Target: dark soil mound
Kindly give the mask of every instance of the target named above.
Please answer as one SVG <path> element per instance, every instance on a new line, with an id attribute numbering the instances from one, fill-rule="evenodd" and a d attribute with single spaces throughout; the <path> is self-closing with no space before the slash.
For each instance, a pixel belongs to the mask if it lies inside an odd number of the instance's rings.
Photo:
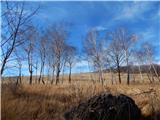
<path id="1" fill-rule="evenodd" d="M 82 103 L 68 111 L 64 114 L 65 119 L 68 120 L 139 120 L 141 115 L 140 110 L 135 103 L 131 98 L 127 96 L 122 94 L 115 96 L 114 96 L 111 94 L 101 94 L 91 98 L 85 102 Z"/>

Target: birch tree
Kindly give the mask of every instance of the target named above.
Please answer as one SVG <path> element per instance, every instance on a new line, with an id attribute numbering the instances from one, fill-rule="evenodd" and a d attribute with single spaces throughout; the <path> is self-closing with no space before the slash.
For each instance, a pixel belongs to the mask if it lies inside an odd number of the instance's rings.
<path id="1" fill-rule="evenodd" d="M 45 35 L 43 36 L 42 37 L 40 40 L 39 50 L 40 62 L 41 60 L 40 65 L 40 72 L 39 79 L 38 80 L 40 84 L 41 80 L 43 84 L 45 84 L 44 79 L 43 80 L 45 65 L 46 60 L 46 56 L 47 52 L 46 54 L 47 50 L 47 36 Z"/>
<path id="2" fill-rule="evenodd" d="M 124 61 L 125 58 L 123 49 L 121 41 L 120 32 L 121 31 L 117 30 L 116 31 L 109 33 L 109 37 L 111 41 L 108 48 L 108 54 L 110 58 L 113 62 L 116 67 L 118 74 L 119 83 L 121 84 L 121 73 L 120 66 Z"/>
<path id="3" fill-rule="evenodd" d="M 118 37 L 120 43 L 122 43 L 122 48 L 124 52 L 126 66 L 127 68 L 127 82 L 128 86 L 130 82 L 130 66 L 129 68 L 130 65 L 129 64 L 130 58 L 133 52 L 132 49 L 134 47 L 132 47 L 136 40 L 136 35 L 134 34 L 129 33 L 126 29 L 122 28 L 121 28 L 117 31 L 119 31 L 119 36 L 118 34 L 119 39 Z"/>
<path id="4" fill-rule="evenodd" d="M 2 2 L 2 8 L 3 6 L 2 13 L 2 34 L 1 49 L 2 53 L 1 54 L 1 74 L 2 76 L 6 67 L 6 64 L 10 61 L 8 60 L 12 58 L 11 57 L 15 48 L 21 45 L 26 41 L 21 39 L 20 39 L 26 31 L 30 30 L 29 29 L 27 25 L 29 24 L 32 18 L 36 13 L 38 9 L 31 11 L 33 12 L 27 13 L 25 11 L 25 6 L 24 2 L 9 2 L 5 1 L 7 2 Z"/>
<path id="5" fill-rule="evenodd" d="M 74 65 L 76 61 L 76 48 L 73 46 L 71 46 L 67 45 L 66 48 L 66 66 L 70 67 L 69 68 L 69 83 L 71 83 L 71 78 L 72 68 Z"/>
<path id="6" fill-rule="evenodd" d="M 60 83 L 59 82 L 59 79 L 60 73 L 64 64 L 65 55 L 66 39 L 67 35 L 67 31 L 66 31 L 64 26 L 60 24 L 55 24 L 57 25 L 52 26 L 51 30 L 50 28 L 48 32 L 51 40 L 51 47 L 53 54 L 54 58 L 54 62 L 55 61 L 53 65 L 56 72 L 56 84 Z"/>
<path id="7" fill-rule="evenodd" d="M 30 75 L 28 76 L 30 76 L 29 79 L 29 84 L 32 84 L 33 70 L 35 67 L 34 63 L 34 59 L 35 45 L 37 35 L 36 32 L 37 32 L 35 28 L 36 27 L 31 26 L 30 28 L 30 32 L 29 30 L 24 37 L 25 37 L 26 41 L 25 45 L 24 46 L 24 50 L 26 54 L 27 58 L 28 66 L 28 70 Z"/>
<path id="8" fill-rule="evenodd" d="M 154 79 L 153 72 L 160 83 L 160 81 L 159 75 L 156 69 L 155 68 L 154 63 L 153 65 L 154 57 L 154 48 L 150 43 L 146 42 L 142 44 L 142 46 L 144 50 L 146 57 L 146 61 L 149 65 L 149 70 L 152 77 L 152 81 L 154 81 Z"/>
<path id="9" fill-rule="evenodd" d="M 102 41 L 98 40 L 98 33 L 97 31 L 92 29 L 93 30 L 90 30 L 87 34 L 86 39 L 84 41 L 84 49 L 88 57 L 92 63 L 92 66 L 93 64 L 95 70 L 98 71 L 99 77 L 99 82 L 101 82 L 103 86 L 104 80 L 103 72 L 104 66 L 104 58 L 103 45 Z"/>

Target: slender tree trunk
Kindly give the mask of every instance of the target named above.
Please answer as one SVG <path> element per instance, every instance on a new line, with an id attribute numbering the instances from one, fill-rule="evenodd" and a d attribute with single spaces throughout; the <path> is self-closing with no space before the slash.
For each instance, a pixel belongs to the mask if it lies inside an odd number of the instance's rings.
<path id="1" fill-rule="evenodd" d="M 38 81 L 36 80 L 38 80 L 37 73 L 37 68 L 38 70 L 37 66 L 37 62 L 36 64 L 36 79 L 35 81 L 36 85 Z"/>
<path id="2" fill-rule="evenodd" d="M 3 60 L 5 61 L 1 62 L 3 63 L 1 69 L 1 77 L 4 71 L 5 66 L 7 61 L 7 58 Z"/>
<path id="3" fill-rule="evenodd" d="M 130 83 L 130 75 L 129 66 L 127 64 L 127 85 L 131 84 Z"/>
<path id="4" fill-rule="evenodd" d="M 151 66 L 150 64 L 147 72 L 147 76 L 151 84 L 152 83 L 153 83 L 154 80 L 152 79 L 154 79 L 152 75 Z"/>
<path id="5" fill-rule="evenodd" d="M 149 67 L 149 72 L 151 76 L 152 80 L 152 82 L 154 82 L 154 78 L 151 68 L 152 68 L 151 63 Z"/>
<path id="6" fill-rule="evenodd" d="M 30 86 L 32 83 L 32 71 L 30 71 Z"/>
<path id="7" fill-rule="evenodd" d="M 21 84 L 21 66 L 19 66 L 19 76 L 18 74 L 16 85 Z"/>
<path id="8" fill-rule="evenodd" d="M 54 80 L 54 76 L 55 68 L 53 67 L 52 73 L 52 77 L 51 84 L 53 84 Z"/>
<path id="9" fill-rule="evenodd" d="M 97 74 L 98 78 L 98 82 L 100 83 L 101 82 L 100 71 L 99 69 Z"/>
<path id="10" fill-rule="evenodd" d="M 42 71 L 42 67 L 41 65 L 40 73 L 38 81 L 39 85 L 40 84 Z"/>
<path id="11" fill-rule="evenodd" d="M 45 84 L 44 79 L 44 68 L 43 66 L 42 75 L 42 83 Z"/>
<path id="12" fill-rule="evenodd" d="M 139 72 L 141 77 L 141 79 L 144 83 L 143 75 L 142 74 L 140 65 L 137 67 L 139 68 Z"/>
<path id="13" fill-rule="evenodd" d="M 112 86 L 113 84 L 113 73 L 111 67 L 110 69 L 111 81 Z"/>
<path id="14" fill-rule="evenodd" d="M 62 85 L 64 81 L 64 67 L 63 65 L 62 74 Z"/>
<path id="15" fill-rule="evenodd" d="M 41 65 L 40 73 L 39 80 L 38 79 L 39 83 L 39 85 L 41 80 L 44 85 L 45 83 L 43 79 L 43 77 L 44 65 L 44 60 Z"/>
<path id="16" fill-rule="evenodd" d="M 128 54 L 128 50 L 125 50 L 125 54 L 127 66 L 127 85 L 131 84 L 130 83 L 130 75 L 129 62 Z"/>
<path id="17" fill-rule="evenodd" d="M 16 84 L 17 86 L 19 83 L 19 77 L 17 77 Z"/>
<path id="18" fill-rule="evenodd" d="M 117 67 L 118 73 L 119 82 L 121 85 L 121 75 L 119 63 Z"/>
<path id="19" fill-rule="evenodd" d="M 152 81 L 148 72 L 147 71 L 147 76 L 150 82 L 151 84 L 152 82 Z"/>
<path id="20" fill-rule="evenodd" d="M 103 86 L 104 83 L 103 72 L 101 66 L 100 68 L 100 79 Z"/>
<path id="21" fill-rule="evenodd" d="M 135 70 L 133 66 L 130 67 L 130 68 L 132 71 L 133 82 L 136 83 L 135 74 Z"/>
<path id="22" fill-rule="evenodd" d="M 70 64 L 69 76 L 69 83 L 71 83 L 71 66 Z"/>
<path id="23" fill-rule="evenodd" d="M 57 67 L 56 80 L 56 86 L 59 82 L 59 78 L 60 72 L 60 63 L 58 63 Z M 60 61 L 60 60 L 59 59 L 59 61 Z"/>
<path id="24" fill-rule="evenodd" d="M 49 83 L 50 79 L 50 67 L 48 65 L 47 76 L 47 85 Z"/>
<path id="25" fill-rule="evenodd" d="M 132 74 L 133 76 L 132 75 L 133 78 L 133 82 L 136 83 L 136 81 L 134 73 Z"/>
<path id="26" fill-rule="evenodd" d="M 152 65 L 152 66 L 156 75 L 156 76 L 160 83 L 160 79 L 156 69 L 155 68 L 153 64 Z"/>
<path id="27" fill-rule="evenodd" d="M 21 74 L 21 69 L 20 67 L 19 74 L 19 83 L 21 84 L 22 83 L 21 80 L 22 79 Z"/>
<path id="28" fill-rule="evenodd" d="M 58 68 L 56 78 L 56 86 L 59 82 L 59 80 L 60 70 Z"/>

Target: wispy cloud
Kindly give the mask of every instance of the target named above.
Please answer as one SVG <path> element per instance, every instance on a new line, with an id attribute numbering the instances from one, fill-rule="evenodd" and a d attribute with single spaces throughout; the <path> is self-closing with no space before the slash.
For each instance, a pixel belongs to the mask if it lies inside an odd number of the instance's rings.
<path id="1" fill-rule="evenodd" d="M 129 4 L 124 4 L 122 8 L 118 13 L 119 15 L 118 14 L 116 18 L 115 16 L 115 20 L 126 19 L 132 20 L 139 19 L 143 19 L 143 15 L 142 14 L 148 10 L 148 8 L 149 10 L 151 6 L 149 2 L 145 2 L 135 1 L 137 2 L 127 3 Z"/>
<path id="2" fill-rule="evenodd" d="M 77 62 L 72 71 L 75 73 L 78 72 L 88 72 L 89 70 L 88 65 L 88 61 L 84 60 Z"/>
<path id="3" fill-rule="evenodd" d="M 93 28 L 98 31 L 103 31 L 107 30 L 107 27 L 101 26 L 97 26 Z"/>

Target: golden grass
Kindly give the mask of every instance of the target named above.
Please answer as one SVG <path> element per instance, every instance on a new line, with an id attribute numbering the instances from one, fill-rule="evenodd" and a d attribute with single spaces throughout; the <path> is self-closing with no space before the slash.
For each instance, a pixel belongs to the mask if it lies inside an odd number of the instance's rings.
<path id="1" fill-rule="evenodd" d="M 150 116 L 154 118 L 156 115 L 160 115 L 160 83 L 152 84 L 147 83 L 143 84 L 138 82 L 137 84 L 135 83 L 128 86 L 125 84 L 120 84 L 122 85 L 115 84 L 113 85 L 105 83 L 104 87 L 99 83 L 95 83 L 91 82 L 91 80 L 86 81 L 88 80 L 82 81 L 84 80 L 80 81 L 73 81 L 70 85 L 67 81 L 62 84 L 56 85 L 52 85 L 48 84 L 44 85 L 40 84 L 36 84 L 32 85 L 24 84 L 17 87 L 13 84 L 2 84 L 2 97 L 1 101 L 2 120 L 58 120 L 63 120 L 63 113 L 67 110 L 85 100 L 99 93 L 104 92 L 110 92 L 114 94 L 118 94 L 121 93 L 129 96 L 133 98 L 141 110 L 143 115 L 147 117 Z M 75 76 L 72 78 L 76 78 L 76 74 Z M 85 76 L 85 74 L 82 75 Z"/>
<path id="2" fill-rule="evenodd" d="M 88 81 L 93 82 L 98 80 L 98 73 L 75 73 L 71 75 L 73 76 L 72 77 L 73 81 L 80 81 L 80 82 L 84 81 Z M 131 74 L 130 76 L 130 80 L 132 84 L 134 82 L 139 83 L 144 83 L 142 84 L 147 83 L 147 84 L 151 81 L 149 81 L 147 76 L 144 72 L 143 77 L 144 81 L 141 80 L 141 78 L 140 74 Z M 111 84 L 111 80 L 112 78 L 110 73 L 104 73 L 105 83 L 107 84 Z M 3 81 L 1 82 L 6 83 L 15 82 L 17 78 L 16 77 L 12 78 L 14 77 L 5 77 Z M 122 83 L 126 84 L 127 74 L 125 73 L 121 73 L 121 75 Z M 63 77 L 62 74 L 60 77 L 61 81 L 59 82 L 67 81 L 68 83 L 68 76 L 66 73 Z M 113 73 L 113 79 L 115 84 L 119 83 L 118 82 L 118 75 L 117 73 Z M 22 83 L 27 84 L 25 83 L 29 83 L 29 77 L 27 76 L 23 76 L 22 79 Z M 49 81 L 46 75 L 44 78 L 45 83 L 51 83 L 51 78 L 50 76 Z M 33 76 L 33 83 L 36 83 L 36 76 Z M 158 81 L 156 78 L 155 76 L 155 80 Z M 38 77 L 37 78 L 38 80 Z"/>
<path id="3" fill-rule="evenodd" d="M 123 85 L 117 85 L 103 86 L 102 88 L 101 84 L 86 84 L 80 83 L 82 84 L 76 84 L 68 85 L 70 84 L 56 85 L 58 86 L 52 85 L 27 85 L 19 86 L 17 89 L 15 86 L 7 85 L 2 85 L 2 119 L 7 120 L 23 120 L 21 119 L 29 120 L 33 119 L 38 120 L 46 120 L 50 119 L 59 120 L 63 120 L 63 113 L 68 109 L 93 95 L 97 94 L 101 92 L 112 92 L 113 94 L 122 93 L 127 95 L 133 98 L 141 109 L 143 114 L 147 116 L 151 115 L 155 113 L 160 113 L 160 85 L 129 85 L 131 86 Z"/>

